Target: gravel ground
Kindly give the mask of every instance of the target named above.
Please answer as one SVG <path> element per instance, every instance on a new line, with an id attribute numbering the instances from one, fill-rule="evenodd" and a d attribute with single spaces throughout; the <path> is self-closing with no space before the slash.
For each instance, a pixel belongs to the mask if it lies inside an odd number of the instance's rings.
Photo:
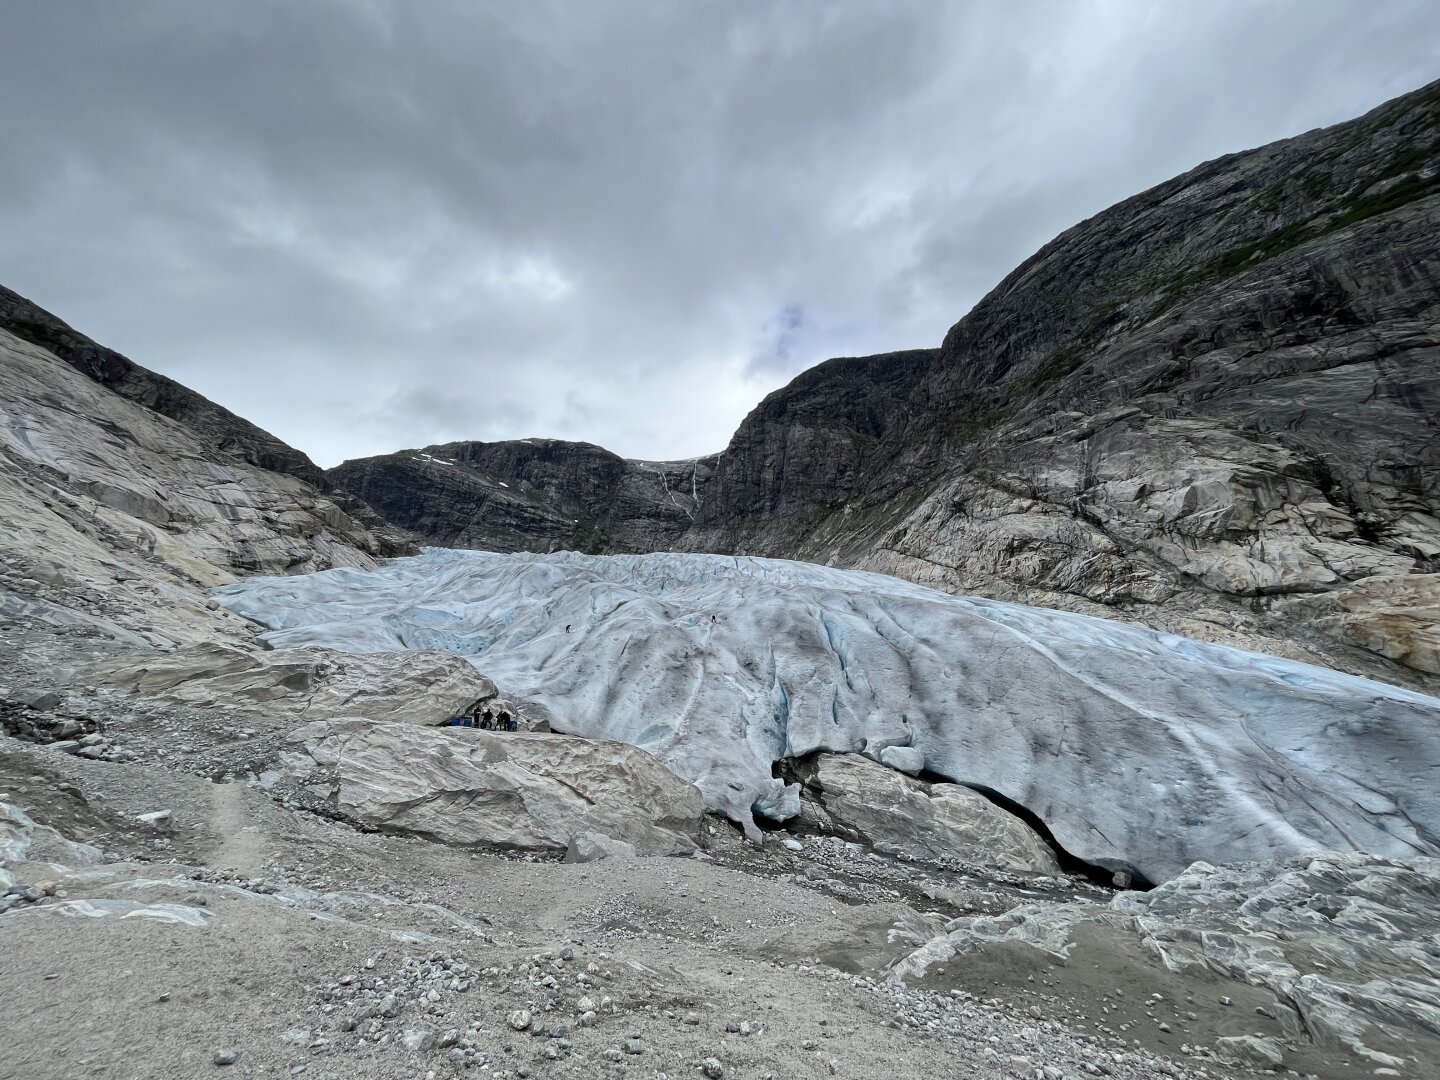
<path id="1" fill-rule="evenodd" d="M 370 1077 L 961 1077 L 1072 1080 L 1085 1076 L 1221 1078 L 1248 1075 L 1199 1051 L 1219 1034 L 1269 1032 L 1258 1000 L 1215 1006 L 1200 988 L 1157 971 L 1153 985 L 1134 976 L 1144 962 L 1055 967 L 1038 953 L 939 973 L 921 989 L 887 985 L 883 965 L 956 913 L 997 912 L 1034 899 L 1104 903 L 1110 894 L 1081 879 L 1027 879 L 957 866 L 923 866 L 880 857 L 834 838 L 773 836 L 757 851 L 727 823 L 713 819 L 700 856 L 565 864 L 552 857 L 458 850 L 411 837 L 363 832 L 300 807 L 248 781 L 270 761 L 292 721 L 282 701 L 251 710 L 167 705 L 86 686 L 83 667 L 114 652 L 95 638 L 42 633 L 0 625 L 0 687 L 44 688 L 63 698 L 51 713 L 102 732 L 109 756 L 81 757 L 18 738 L 0 737 L 0 798 L 71 839 L 99 846 L 107 861 L 66 874 L 36 862 L 11 870 L 43 895 L 0 913 L 0 1078 L 257 1076 Z M 1315 1061 L 1321 1076 L 1369 1075 Z M 169 820 L 137 820 L 163 810 Z"/>

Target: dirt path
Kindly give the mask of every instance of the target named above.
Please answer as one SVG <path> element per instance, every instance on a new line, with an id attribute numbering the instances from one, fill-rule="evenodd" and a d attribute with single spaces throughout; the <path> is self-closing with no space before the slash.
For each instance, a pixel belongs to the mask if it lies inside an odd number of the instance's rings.
<path id="1" fill-rule="evenodd" d="M 256 824 L 247 824 L 244 808 L 245 785 L 241 783 L 219 783 L 214 785 L 211 794 L 211 808 L 210 829 L 221 841 L 212 861 L 215 866 L 232 867 L 241 874 L 254 874 L 260 872 L 264 845 Z"/>

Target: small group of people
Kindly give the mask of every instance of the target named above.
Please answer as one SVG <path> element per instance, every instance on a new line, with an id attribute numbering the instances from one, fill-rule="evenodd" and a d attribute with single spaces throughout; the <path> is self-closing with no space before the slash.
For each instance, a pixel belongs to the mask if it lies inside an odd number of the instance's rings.
<path id="1" fill-rule="evenodd" d="M 449 721 L 449 726 L 471 727 L 487 730 L 518 732 L 518 717 L 512 709 L 494 702 L 477 703 L 471 710 Z"/>

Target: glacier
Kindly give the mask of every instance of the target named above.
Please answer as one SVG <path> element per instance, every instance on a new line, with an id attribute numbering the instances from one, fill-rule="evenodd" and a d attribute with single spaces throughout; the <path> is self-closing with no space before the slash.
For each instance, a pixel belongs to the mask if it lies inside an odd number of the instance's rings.
<path id="1" fill-rule="evenodd" d="M 1159 883 L 1199 860 L 1221 864 L 1335 850 L 1393 856 L 1440 855 L 1440 699 L 1329 670 L 1077 614 L 947 594 L 881 575 L 776 559 L 672 553 L 605 556 L 429 550 L 370 570 L 340 569 L 292 577 L 256 577 L 212 591 L 220 603 L 268 628 L 261 639 L 275 649 L 321 646 L 359 653 L 436 648 L 465 657 L 527 711 L 546 715 L 556 731 L 638 745 L 699 787 L 708 805 L 756 835 L 755 815 L 784 820 L 798 811 L 798 791 L 775 778 L 776 762 L 817 751 L 860 752 L 877 758 L 889 747 L 906 747 L 929 771 L 1009 800 L 1039 817 L 1066 851 L 1092 864 Z"/>

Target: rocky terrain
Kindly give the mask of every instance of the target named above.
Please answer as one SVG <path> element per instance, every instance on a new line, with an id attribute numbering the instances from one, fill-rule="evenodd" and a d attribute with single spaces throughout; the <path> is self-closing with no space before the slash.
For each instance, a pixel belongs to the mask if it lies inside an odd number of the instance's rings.
<path id="1" fill-rule="evenodd" d="M 1206 163 L 1075 226 L 1029 258 L 951 329 L 940 349 L 823 363 L 760 403 L 717 458 L 682 533 L 633 531 L 611 518 L 605 532 L 559 543 L 584 551 L 682 550 L 760 554 L 877 570 L 942 589 L 1094 613 L 1434 690 L 1440 670 L 1440 250 L 1440 85 L 1428 86 L 1351 122 Z M 394 469 L 413 469 L 414 452 L 342 466 L 341 477 L 365 477 L 361 492 L 435 544 L 549 551 L 558 533 L 547 526 L 532 538 L 516 516 L 473 544 L 455 527 L 477 504 L 449 475 L 386 479 Z M 484 485 L 514 484 L 503 444 L 458 444 L 484 457 Z M 640 508 L 642 525 L 659 498 Z"/>
<path id="2" fill-rule="evenodd" d="M 1349 675 L 1076 614 L 951 595 L 879 574 L 737 556 L 409 553 L 409 540 L 289 447 L 203 398 L 116 355 L 10 292 L 0 295 L 0 1077 L 644 1078 L 929 1077 L 1226 1080 L 1275 1071 L 1322 1078 L 1429 1077 L 1440 1071 L 1440 883 L 1435 698 Z M 831 362 L 767 401 L 722 459 L 656 466 L 546 443 L 431 448 L 416 469 L 462 469 L 504 509 L 472 526 L 519 548 L 532 520 L 547 546 L 666 546 L 806 547 L 818 561 L 887 566 L 955 590 L 974 572 L 986 588 L 1323 659 L 1424 684 L 1433 502 L 1434 327 L 1435 90 L 1346 126 L 1211 164 L 1077 227 L 1030 261 L 958 326 L 939 352 Z M 454 725 L 517 716 L 518 732 Z"/>
<path id="3" fill-rule="evenodd" d="M 541 439 L 491 443 L 459 442 L 347 462 L 329 471 L 330 479 L 377 507 L 391 521 L 437 545 L 499 551 L 538 551 L 638 552 L 669 549 L 692 523 L 714 471 L 715 457 L 682 462 L 642 462 L 625 460 L 593 444 Z"/>
<path id="4" fill-rule="evenodd" d="M 1113 892 L 1061 870 L 1009 872 L 954 858 L 916 857 L 815 828 L 874 830 L 878 806 L 852 821 L 832 798 L 833 814 L 751 844 L 717 818 L 694 818 L 690 855 L 640 857 L 622 847 L 521 836 L 531 812 L 486 805 L 482 778 L 464 809 L 450 784 L 451 822 L 472 832 L 441 837 L 408 830 L 400 814 L 366 821 L 363 802 L 331 801 L 296 762 L 333 735 L 305 736 L 316 694 L 305 687 L 255 700 L 181 701 L 69 676 L 77 641 L 53 628 L 0 624 L 7 714 L 27 716 L 36 735 L 0 740 L 0 1077 L 190 1077 L 202 1075 L 353 1077 L 595 1077 L 966 1076 L 1031 1080 L 1237 1078 L 1276 1068 L 1327 1078 L 1430 1075 L 1440 1062 L 1434 1018 L 1437 862 L 1317 855 L 1286 866 L 1197 867 L 1152 893 Z M 443 745 L 546 739 L 606 756 L 605 743 L 410 725 Z M 110 758 L 82 757 L 40 731 L 71 721 L 103 731 Z M 132 647 L 93 641 L 86 650 L 107 668 L 138 659 Z M 531 788 L 539 821 L 564 799 Z M 44 682 L 46 697 L 13 688 Z"/>
<path id="5" fill-rule="evenodd" d="M 108 351 L 8 291 L 0 293 L 0 510 L 0 611 L 8 618 L 48 623 L 82 636 L 98 635 L 158 646 L 211 639 L 217 628 L 206 590 L 248 572 L 295 573 L 341 566 L 374 567 L 376 559 L 415 550 L 406 538 L 353 496 L 338 492 L 304 456 L 197 395 Z M 249 637 L 239 620 L 223 620 L 227 638 Z"/>

